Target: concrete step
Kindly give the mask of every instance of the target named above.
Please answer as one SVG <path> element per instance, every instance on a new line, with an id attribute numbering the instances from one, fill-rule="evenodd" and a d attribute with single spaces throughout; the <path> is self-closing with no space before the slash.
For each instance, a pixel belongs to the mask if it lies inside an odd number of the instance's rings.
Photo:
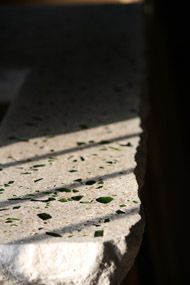
<path id="1" fill-rule="evenodd" d="M 0 284 L 69 284 L 119 284 L 132 266 L 140 245 L 143 232 L 143 221 L 140 211 L 141 204 L 139 195 L 142 184 L 145 167 L 144 148 L 140 142 L 144 135 L 141 123 L 140 108 L 145 79 L 143 28 L 143 6 L 74 7 L 47 9 L 7 8 L 1 10 L 1 20 L 4 24 L 3 41 L 1 60 L 6 68 L 30 70 L 20 89 L 18 96 L 10 108 L 0 128 Z"/>

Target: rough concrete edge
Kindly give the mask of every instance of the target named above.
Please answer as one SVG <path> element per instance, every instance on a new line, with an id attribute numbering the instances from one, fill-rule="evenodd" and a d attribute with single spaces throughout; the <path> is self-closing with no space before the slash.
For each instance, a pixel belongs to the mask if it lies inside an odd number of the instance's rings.
<path id="1" fill-rule="evenodd" d="M 41 250 L 41 245 L 37 243 L 33 245 L 31 243 L 22 245 L 24 244 L 10 245 L 5 245 L 3 250 L 7 256 L 7 260 L 5 260 L 5 264 L 1 265 L 2 273 L 3 273 L 0 280 L 0 285 L 46 285 L 46 283 L 53 285 L 55 284 L 60 285 L 65 285 L 65 284 L 69 285 L 82 284 L 81 282 L 77 283 L 74 281 L 70 280 L 65 281 L 65 280 L 61 281 L 53 279 L 43 280 L 43 276 L 35 276 L 36 265 L 32 262 L 30 266 L 34 265 L 34 272 L 35 280 L 33 281 L 34 278 L 31 273 L 27 276 L 22 273 L 27 273 L 27 269 L 23 261 L 19 266 L 19 258 L 25 257 L 28 255 L 28 251 L 34 253 L 34 258 L 31 260 L 35 262 L 35 254 L 46 252 Z M 90 242 L 88 245 L 92 244 L 95 249 L 96 247 L 96 258 L 98 255 L 103 256 L 99 253 L 103 252 L 103 246 L 99 243 L 94 244 Z M 63 249 L 68 247 L 67 243 L 58 244 L 63 247 Z M 53 244 L 45 245 L 51 248 L 52 245 L 54 250 L 56 246 L 56 243 Z M 20 265 L 24 268 L 21 272 L 17 271 Z M 92 276 L 97 269 L 95 265 L 92 271 Z M 77 258 L 77 252 L 76 250 L 75 254 L 76 256 L 72 256 Z M 79 246 L 79 244 L 75 243 L 74 246 Z M 12 265 L 12 258 L 14 262 Z M 87 261 L 88 264 L 88 258 Z M 48 248 L 43 248 L 46 249 Z M 88 275 L 87 278 L 88 280 Z"/>
<path id="2" fill-rule="evenodd" d="M 141 218 L 137 223 L 130 228 L 130 234 L 127 236 L 126 241 L 129 250 L 124 258 L 125 260 L 125 264 L 130 264 L 126 273 L 126 268 L 120 268 L 118 276 L 120 276 L 119 284 L 121 283 L 128 273 L 133 265 L 140 248 L 143 236 L 146 220 L 143 209 L 142 192 L 144 185 L 144 181 L 146 170 L 146 166 L 147 144 L 148 136 L 147 127 L 146 127 L 150 112 L 150 107 L 148 97 L 149 99 L 148 92 L 148 78 L 146 77 L 144 81 L 141 96 L 141 101 L 139 114 L 141 119 L 141 126 L 143 131 L 140 136 L 140 141 L 136 152 L 135 159 L 137 163 L 134 172 L 137 181 L 138 187 L 138 195 L 141 201 L 141 205 L 139 214 Z M 136 251 L 135 254 L 135 259 L 134 256 L 134 251 Z M 131 260 L 131 255 L 133 257 Z M 117 283 L 112 283 L 114 285 Z M 124 274 L 125 271 L 125 276 Z"/>
<path id="3" fill-rule="evenodd" d="M 141 207 L 139 215 L 140 214 L 141 218 L 136 224 L 132 226 L 130 230 L 130 234 L 122 239 L 108 241 L 103 243 L 103 249 L 104 251 L 103 258 L 100 263 L 100 267 L 99 274 L 94 275 L 89 284 L 93 285 L 102 284 L 108 284 L 113 285 L 120 284 L 127 274 L 131 268 L 134 262 L 139 250 L 142 241 L 144 228 L 145 224 L 144 217 L 143 207 Z M 143 126 L 143 132 L 140 138 L 140 142 L 134 159 L 138 162 L 134 172 L 137 180 L 139 197 L 141 198 L 141 193 L 143 186 L 145 172 L 146 160 L 146 141 L 147 137 L 146 130 L 144 126 L 147 116 L 147 112 L 146 104 L 144 104 L 146 100 L 143 100 L 143 104 L 141 106 L 143 113 L 141 116 L 142 119 L 141 124 Z M 22 284 L 27 285 L 36 284 L 29 282 L 25 279 L 21 280 L 17 280 L 12 276 L 11 272 L 7 272 L 4 281 L 0 280 L 0 285 L 5 283 L 6 284 Z M 127 248 L 126 254 L 122 255 L 120 252 L 119 244 L 122 244 L 122 246 L 126 246 Z M 105 269 L 111 269 L 111 266 L 113 266 L 113 270 L 108 270 L 109 273 L 106 277 L 104 274 Z M 42 283 L 35 283 L 38 284 L 44 284 Z"/>
<path id="4" fill-rule="evenodd" d="M 104 252 L 102 262 L 101 260 L 99 274 L 94 276 L 93 280 L 91 280 L 89 284 L 93 285 L 102 284 L 107 280 L 108 284 L 113 285 L 120 284 L 127 274 L 132 267 L 139 250 L 143 237 L 143 233 L 145 224 L 145 220 L 143 206 L 141 203 L 140 216 L 140 220 L 136 224 L 131 227 L 129 235 L 123 239 L 118 239 L 116 243 L 116 240 L 106 241 L 103 244 L 103 248 Z M 136 177 L 138 185 L 138 193 L 140 200 L 143 186 L 146 168 L 146 156 L 147 150 L 146 146 L 147 138 L 146 122 L 149 115 L 148 92 L 147 83 L 145 80 L 143 90 L 141 96 L 140 112 L 141 122 L 141 126 L 143 131 L 140 137 L 140 141 L 136 152 L 135 159 L 137 163 L 134 173 Z M 3 285 L 5 281 L 7 285 L 8 284 L 22 284 L 27 285 L 36 284 L 26 281 L 28 280 L 17 280 L 12 276 L 11 272 L 7 272 L 7 278 L 3 280 L 0 280 L 0 285 Z M 119 242 L 120 243 L 127 247 L 126 254 L 122 255 L 118 246 Z M 104 269 L 109 268 L 114 265 L 113 271 L 109 271 L 109 276 L 104 276 Z"/>
<path id="5" fill-rule="evenodd" d="M 136 151 L 135 160 L 137 162 L 136 167 L 134 171 L 136 178 L 138 186 L 138 195 L 141 201 L 141 206 L 139 214 L 141 219 L 134 225 L 130 229 L 129 235 L 125 237 L 125 241 L 123 240 L 127 248 L 126 254 L 122 255 L 120 260 L 118 263 L 118 257 L 116 253 L 119 252 L 119 247 L 115 241 L 105 242 L 104 247 L 105 252 L 104 256 L 108 257 L 106 262 L 114 262 L 116 266 L 116 270 L 109 276 L 110 280 L 110 285 L 119 285 L 124 279 L 130 270 L 134 263 L 142 242 L 145 224 L 145 219 L 142 202 L 142 192 L 144 185 L 144 181 L 146 170 L 146 165 L 147 143 L 148 135 L 146 126 L 147 124 L 147 119 L 149 118 L 150 108 L 148 98 L 148 91 L 147 78 L 145 78 L 143 86 L 141 96 L 141 101 L 139 114 L 141 119 L 141 126 L 143 131 L 140 136 L 139 144 Z M 100 283 L 92 283 L 95 285 Z M 121 244 L 123 242 L 120 240 Z M 119 266 L 116 265 L 119 264 Z"/>
<path id="6" fill-rule="evenodd" d="M 103 258 L 100 264 L 101 266 L 98 276 L 94 276 L 94 280 L 91 280 L 89 284 L 94 285 L 100 284 L 106 279 L 110 281 L 109 284 L 112 285 L 120 284 L 127 274 L 132 267 L 139 250 L 142 241 L 144 228 L 145 224 L 145 220 L 143 206 L 141 203 L 140 214 L 140 220 L 134 225 L 130 229 L 130 234 L 122 240 L 122 239 L 118 240 L 105 241 L 103 244 L 104 251 Z M 148 136 L 146 128 L 146 122 L 149 115 L 150 107 L 148 101 L 148 91 L 147 78 L 144 82 L 144 85 L 142 89 L 141 99 L 140 110 L 139 114 L 141 119 L 141 126 L 143 131 L 140 137 L 140 141 L 136 151 L 135 159 L 137 163 L 134 173 L 135 174 L 138 186 L 138 194 L 140 199 L 142 198 L 141 194 L 144 182 L 146 167 L 147 140 Z M 4 276 L 6 279 L 0 281 L 0 285 L 3 285 L 5 281 L 7 285 L 8 284 L 15 284 L 33 285 L 37 284 L 23 279 L 21 284 L 21 280 L 17 280 L 9 274 L 12 272 L 7 272 L 8 279 Z M 103 276 L 104 269 L 111 266 L 111 263 L 115 265 L 115 269 L 107 276 Z M 118 246 L 117 242 L 125 244 L 127 248 L 126 254 L 122 255 Z M 9 108 L 9 113 L 11 108 Z"/>
<path id="7" fill-rule="evenodd" d="M 100 263 L 100 267 L 99 274 L 94 276 L 93 280 L 91 280 L 89 284 L 94 285 L 104 283 L 104 281 L 109 282 L 108 284 L 113 285 L 120 284 L 127 274 L 132 267 L 139 250 L 143 237 L 143 233 L 145 224 L 145 220 L 143 206 L 141 203 L 140 214 L 140 220 L 136 224 L 131 227 L 129 235 L 123 239 L 118 239 L 116 243 L 116 240 L 106 241 L 103 244 L 103 250 L 104 252 L 102 261 Z M 143 131 L 140 137 L 140 141 L 136 151 L 135 159 L 137 163 L 134 173 L 136 177 L 138 186 L 138 193 L 140 200 L 143 186 L 146 168 L 146 156 L 147 150 L 146 145 L 148 134 L 147 135 L 146 124 L 147 119 L 149 116 L 149 111 L 150 107 L 148 103 L 148 90 L 147 81 L 145 80 L 141 97 L 140 111 L 141 125 Z M 0 285 L 3 285 L 5 281 L 7 285 L 14 284 L 35 285 L 35 283 L 28 282 L 26 279 L 21 280 L 17 280 L 12 276 L 11 272 L 7 272 L 4 280 L 0 280 Z M 126 254 L 122 255 L 119 248 L 118 244 L 122 244 L 122 246 L 126 246 L 127 248 Z M 114 266 L 113 270 L 109 271 L 109 275 L 104 276 L 104 270 L 107 268 L 111 268 L 111 266 Z"/>

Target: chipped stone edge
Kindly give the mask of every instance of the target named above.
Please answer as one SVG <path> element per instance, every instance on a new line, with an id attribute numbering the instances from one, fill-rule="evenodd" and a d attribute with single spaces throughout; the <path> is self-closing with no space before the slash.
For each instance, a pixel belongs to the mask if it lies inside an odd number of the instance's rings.
<path id="1" fill-rule="evenodd" d="M 130 228 L 130 232 L 127 236 L 108 241 L 101 242 L 101 238 L 96 242 L 50 242 L 8 245 L 8 244 L 0 245 L 0 285 L 80 285 L 88 284 L 91 285 L 113 285 L 120 284 L 131 268 L 137 255 L 142 241 L 145 223 L 145 219 L 142 204 L 142 196 L 141 194 L 144 182 L 146 165 L 147 141 L 146 120 L 148 119 L 150 107 L 148 103 L 147 81 L 145 79 L 140 108 L 141 126 L 143 130 L 136 152 L 135 159 L 137 163 L 134 173 L 138 184 L 138 194 L 141 201 L 141 205 L 138 222 Z M 64 272 L 56 272 L 58 267 L 64 264 Z M 52 257 L 50 261 L 47 254 Z"/>
<path id="2" fill-rule="evenodd" d="M 0 276 L 0 285 L 80 285 L 88 284 L 91 285 L 113 285 L 120 284 L 131 268 L 137 255 L 142 241 L 145 223 L 143 209 L 141 205 L 138 222 L 130 228 L 130 232 L 127 236 L 108 241 L 101 242 L 101 238 L 94 242 L 50 242 L 8 245 L 0 245 L 0 272 L 2 272 Z M 137 162 L 136 167 L 134 172 L 138 183 L 138 194 L 141 200 L 141 193 L 144 181 L 146 161 L 146 147 L 147 135 L 145 125 L 149 110 L 146 96 L 143 95 L 142 102 L 140 108 L 141 125 L 143 132 L 140 137 L 140 141 L 136 152 L 135 159 Z M 64 273 L 56 270 L 64 264 Z M 51 256 L 51 260 L 47 258 Z"/>
<path id="3" fill-rule="evenodd" d="M 140 109 L 141 124 L 143 131 L 140 137 L 140 141 L 136 151 L 135 159 L 137 163 L 134 171 L 138 185 L 138 194 L 141 200 L 141 207 L 139 215 L 139 221 L 130 228 L 130 232 L 127 236 L 108 241 L 101 242 L 101 238 L 94 242 L 43 242 L 36 243 L 8 245 L 8 244 L 0 245 L 0 285 L 80 285 L 88 284 L 91 285 L 113 285 L 120 284 L 131 268 L 137 255 L 142 241 L 145 223 L 142 202 L 142 196 L 141 194 L 145 176 L 146 156 L 147 149 L 146 148 L 147 134 L 145 125 L 149 114 L 149 107 L 147 97 L 147 92 L 143 92 Z M 58 268 L 64 265 L 64 272 L 59 272 Z M 51 260 L 47 258 L 51 256 Z"/>

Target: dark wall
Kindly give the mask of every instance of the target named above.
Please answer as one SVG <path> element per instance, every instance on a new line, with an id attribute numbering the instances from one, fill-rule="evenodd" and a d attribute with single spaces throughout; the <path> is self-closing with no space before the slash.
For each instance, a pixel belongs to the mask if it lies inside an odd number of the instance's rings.
<path id="1" fill-rule="evenodd" d="M 175 3 L 172 1 L 155 1 L 155 11 L 148 22 L 147 35 L 150 52 L 148 57 L 149 67 L 149 97 L 151 108 L 150 116 L 147 125 L 149 135 L 148 144 L 148 152 L 147 171 L 145 187 L 144 204 L 147 223 L 147 228 L 148 236 L 155 273 L 155 284 L 189 284 L 188 276 L 189 266 L 189 237 L 188 233 L 189 221 L 189 159 L 188 132 L 189 126 L 188 122 L 189 110 L 188 100 L 189 92 L 189 45 L 188 40 L 189 36 L 188 27 L 187 5 L 181 2 Z"/>

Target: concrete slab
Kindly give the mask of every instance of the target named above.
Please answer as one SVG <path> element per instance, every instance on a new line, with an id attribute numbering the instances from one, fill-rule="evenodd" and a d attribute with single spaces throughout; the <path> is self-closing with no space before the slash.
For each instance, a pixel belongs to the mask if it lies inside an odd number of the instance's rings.
<path id="1" fill-rule="evenodd" d="M 140 144 L 140 138 L 143 134 L 139 112 L 144 83 L 143 11 L 141 6 L 107 7 L 70 7 L 62 9 L 18 9 L 14 10 L 4 9 L 2 20 L 7 25 L 2 54 L 5 66 L 30 67 L 31 71 L 22 87 L 20 93 L 3 122 L 0 131 L 0 233 L 0 284 L 119 284 L 132 265 L 139 248 L 143 232 L 143 222 L 140 213 L 140 205 L 139 192 L 144 173 L 144 163 L 138 159 L 143 150 Z M 11 47 L 10 41 L 14 41 L 16 48 Z M 10 58 L 5 56 L 12 50 Z M 8 21 L 12 15 L 12 22 Z M 139 170 L 135 172 L 137 165 Z"/>

